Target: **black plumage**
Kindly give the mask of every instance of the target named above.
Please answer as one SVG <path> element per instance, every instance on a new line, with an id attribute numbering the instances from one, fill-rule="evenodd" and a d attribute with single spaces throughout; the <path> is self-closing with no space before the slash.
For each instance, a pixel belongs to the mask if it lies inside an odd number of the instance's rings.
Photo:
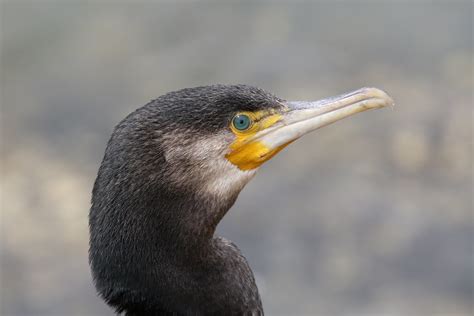
<path id="1" fill-rule="evenodd" d="M 166 94 L 133 112 L 117 125 L 109 141 L 95 182 L 90 213 L 90 263 L 96 288 L 105 301 L 119 312 L 129 315 L 259 315 L 263 314 L 262 304 L 251 269 L 239 250 L 233 243 L 213 235 L 218 223 L 234 203 L 239 193 L 261 165 L 290 143 L 307 133 L 356 113 L 393 104 L 393 100 L 384 92 L 375 88 L 364 88 L 340 96 L 314 102 L 282 100 L 258 88 L 242 85 L 216 85 L 182 90 Z"/>
<path id="2" fill-rule="evenodd" d="M 176 140 L 175 146 L 186 146 L 197 138 L 209 137 L 225 129 L 236 112 L 281 107 L 280 100 L 263 90 L 243 85 L 231 86 L 218 85 L 186 89 L 164 95 L 132 113 L 116 126 L 108 145 L 93 190 L 92 207 L 90 213 L 90 261 L 97 290 L 104 299 L 119 312 L 125 311 L 127 315 L 152 315 L 169 312 L 185 315 L 262 313 L 262 305 L 253 275 L 244 257 L 233 243 L 213 235 L 217 224 L 234 202 L 239 192 L 231 192 L 226 196 L 217 197 L 197 192 L 202 178 L 206 176 L 204 168 L 194 161 L 185 157 L 171 162 L 166 160 L 165 147 L 167 137 Z M 178 185 L 172 182 L 173 174 L 188 174 Z"/>

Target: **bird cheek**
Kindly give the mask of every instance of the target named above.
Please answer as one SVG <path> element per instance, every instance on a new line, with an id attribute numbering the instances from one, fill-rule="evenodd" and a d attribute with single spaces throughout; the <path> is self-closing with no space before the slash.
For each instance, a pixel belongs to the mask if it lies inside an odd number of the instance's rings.
<path id="1" fill-rule="evenodd" d="M 256 141 L 244 145 L 231 151 L 226 157 L 232 164 L 236 165 L 239 169 L 244 170 L 251 170 L 257 168 L 276 154 L 287 145 L 275 149 L 271 149 L 261 142 Z"/>

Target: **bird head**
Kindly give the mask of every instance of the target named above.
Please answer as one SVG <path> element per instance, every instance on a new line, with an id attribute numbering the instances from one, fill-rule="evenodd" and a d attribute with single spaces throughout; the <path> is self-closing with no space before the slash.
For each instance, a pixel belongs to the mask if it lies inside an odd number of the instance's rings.
<path id="1" fill-rule="evenodd" d="M 185 89 L 165 94 L 132 113 L 117 126 L 109 142 L 94 190 L 93 205 L 102 205 L 113 210 L 118 203 L 121 209 L 156 209 L 169 207 L 174 209 L 170 216 L 156 211 L 153 216 L 158 218 L 161 225 L 167 218 L 186 218 L 191 227 L 209 227 L 210 233 L 233 203 L 244 186 L 261 166 L 289 144 L 310 132 L 356 113 L 393 104 L 393 100 L 383 91 L 373 88 L 364 88 L 342 95 L 317 101 L 285 101 L 261 89 L 244 85 L 215 85 Z M 176 212 L 180 208 L 197 208 L 201 210 Z M 204 218 L 206 222 L 198 226 L 194 222 Z M 121 212 L 127 216 L 141 210 Z M 141 226 L 143 222 L 133 218 L 134 223 Z M 214 210 L 203 214 L 203 209 Z M 171 225 L 179 225 L 176 220 Z"/>
<path id="2" fill-rule="evenodd" d="M 181 188 L 192 188 L 203 193 L 224 196 L 234 192 L 239 192 L 261 166 L 289 144 L 310 132 L 356 113 L 393 104 L 393 100 L 384 92 L 375 88 L 363 88 L 346 94 L 317 101 L 287 101 L 276 97 L 261 89 L 243 85 L 226 86 L 222 85 L 186 89 L 166 94 L 146 106 L 145 110 L 150 112 L 148 116 L 140 115 L 143 121 L 137 125 L 147 124 L 147 130 L 156 137 L 148 142 L 159 143 L 165 163 L 157 167 L 172 187 Z"/>

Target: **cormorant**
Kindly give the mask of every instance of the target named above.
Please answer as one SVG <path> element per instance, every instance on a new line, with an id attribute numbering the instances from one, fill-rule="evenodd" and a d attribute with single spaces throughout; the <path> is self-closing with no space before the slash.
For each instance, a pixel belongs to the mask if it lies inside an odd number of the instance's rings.
<path id="1" fill-rule="evenodd" d="M 89 220 L 90 232 L 89 258 L 94 282 L 99 295 L 119 313 L 124 311 L 126 315 L 263 315 L 262 304 L 252 272 L 246 260 L 235 244 L 223 238 L 214 236 L 216 226 L 235 201 L 239 193 L 261 165 L 290 143 L 309 132 L 356 113 L 393 104 L 392 99 L 384 92 L 375 88 L 363 88 L 347 94 L 314 102 L 291 102 L 278 98 L 259 88 L 243 85 L 213 85 L 186 89 L 163 95 L 131 113 L 117 125 L 108 143 L 94 186 Z"/>

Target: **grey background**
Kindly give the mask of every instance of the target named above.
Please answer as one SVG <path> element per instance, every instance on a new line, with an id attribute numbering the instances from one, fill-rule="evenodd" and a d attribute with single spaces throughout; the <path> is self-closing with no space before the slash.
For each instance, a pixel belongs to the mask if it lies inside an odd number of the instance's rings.
<path id="1" fill-rule="evenodd" d="M 180 88 L 215 83 L 244 83 L 260 86 L 285 99 L 317 99 L 365 86 L 376 86 L 386 90 L 396 99 L 396 107 L 361 114 L 306 136 L 262 167 L 219 226 L 219 234 L 238 243 L 255 272 L 267 315 L 468 315 L 473 313 L 472 102 L 473 73 L 472 20 L 472 1 L 352 2 L 215 2 L 1 1 L 1 7 L 1 253 L 1 315 L 113 315 L 97 297 L 91 283 L 87 260 L 88 236 L 87 219 L 91 188 L 108 138 L 115 124 L 131 111 L 163 93 Z"/>

